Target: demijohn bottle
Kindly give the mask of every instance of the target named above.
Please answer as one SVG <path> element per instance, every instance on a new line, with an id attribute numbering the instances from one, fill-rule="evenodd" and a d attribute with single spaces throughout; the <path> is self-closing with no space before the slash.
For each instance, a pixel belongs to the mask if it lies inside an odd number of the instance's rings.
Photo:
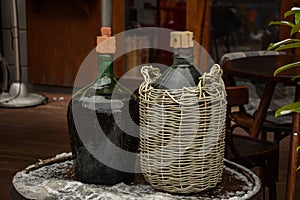
<path id="1" fill-rule="evenodd" d="M 194 55 L 193 46 L 194 48 L 193 41 L 193 33 L 188 31 L 175 31 L 170 33 L 170 45 L 173 49 L 173 64 L 154 82 L 153 86 L 158 89 L 181 89 L 184 87 L 193 87 L 198 85 L 201 74 L 195 67 L 193 63 Z"/>
<path id="2" fill-rule="evenodd" d="M 71 148 L 74 159 L 74 169 L 76 180 L 87 183 L 111 185 L 122 182 L 129 183 L 133 180 L 136 158 L 127 152 L 137 152 L 138 144 L 138 137 L 136 137 L 139 131 L 138 126 L 138 103 L 135 96 L 115 79 L 113 71 L 113 58 L 115 51 L 115 38 L 110 36 L 110 28 L 102 26 L 101 30 L 102 36 L 97 37 L 97 45 L 96 49 L 98 58 L 98 73 L 96 80 L 73 95 L 68 107 L 68 124 Z"/>

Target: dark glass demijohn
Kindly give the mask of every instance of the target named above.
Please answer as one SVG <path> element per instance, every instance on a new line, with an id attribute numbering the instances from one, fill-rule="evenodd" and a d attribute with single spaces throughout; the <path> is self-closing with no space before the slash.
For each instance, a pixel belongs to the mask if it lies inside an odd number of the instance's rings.
<path id="1" fill-rule="evenodd" d="M 132 155 L 128 155 L 128 152 L 137 152 L 138 144 L 138 103 L 136 97 L 128 90 L 116 81 L 113 72 L 113 58 L 115 50 L 115 38 L 110 36 L 110 28 L 103 26 L 101 30 L 102 36 L 97 38 L 97 45 L 96 50 L 98 54 L 98 74 L 94 82 L 77 92 L 72 98 L 68 107 L 68 124 L 71 148 L 74 159 L 74 169 L 76 180 L 83 182 L 89 183 L 111 185 L 122 182 L 129 183 L 133 181 L 136 158 Z"/>
<path id="2" fill-rule="evenodd" d="M 180 89 L 184 87 L 193 87 L 198 85 L 201 74 L 195 67 L 193 63 L 194 55 L 193 46 L 194 48 L 193 41 L 193 33 L 188 31 L 176 31 L 170 33 L 170 46 L 173 47 L 173 64 L 154 82 L 153 86 L 158 89 Z"/>

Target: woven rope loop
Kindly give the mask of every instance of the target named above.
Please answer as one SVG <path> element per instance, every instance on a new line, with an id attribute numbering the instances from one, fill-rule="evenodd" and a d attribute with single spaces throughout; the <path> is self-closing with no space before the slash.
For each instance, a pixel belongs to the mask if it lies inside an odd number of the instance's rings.
<path id="1" fill-rule="evenodd" d="M 154 68 L 150 65 L 148 66 L 143 66 L 141 70 L 141 72 L 146 82 L 153 82 L 158 78 L 159 78 L 161 74 L 160 73 L 160 69 L 158 68 Z M 154 75 L 154 76 L 153 80 L 150 75 L 152 75 L 150 74 Z"/>
<path id="2" fill-rule="evenodd" d="M 151 85 L 149 84 L 157 80 L 157 78 L 159 78 L 161 74 L 160 73 L 160 69 L 158 68 L 154 68 L 150 65 L 145 65 L 147 66 L 143 66 L 141 70 L 141 73 L 144 79 L 144 82 L 140 85 L 139 89 L 139 93 L 142 93 L 147 92 L 153 89 Z M 153 78 L 150 77 L 153 76 Z"/>
<path id="3" fill-rule="evenodd" d="M 214 64 L 211 69 L 210 72 L 213 76 L 220 78 L 222 77 L 223 71 L 220 66 L 221 65 L 215 64 Z"/>

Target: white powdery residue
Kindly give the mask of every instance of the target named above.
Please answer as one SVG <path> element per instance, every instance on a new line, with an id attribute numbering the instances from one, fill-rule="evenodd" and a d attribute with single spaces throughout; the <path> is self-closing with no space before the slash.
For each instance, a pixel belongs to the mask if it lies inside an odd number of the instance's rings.
<path id="1" fill-rule="evenodd" d="M 59 196 L 57 195 L 59 195 L 59 191 L 56 190 L 56 187 L 53 188 L 48 186 L 49 185 L 49 181 L 45 181 L 44 186 L 43 184 L 44 187 L 47 191 L 47 197 Z M 51 186 L 51 183 L 50 184 Z"/>
<path id="2" fill-rule="evenodd" d="M 23 187 L 16 188 L 19 193 L 26 198 L 31 199 L 46 199 L 53 196 L 57 196 L 59 193 L 58 191 L 53 188 L 47 186 L 47 185 L 49 181 L 47 180 L 37 184 L 39 185 L 32 186 L 23 184 Z"/>
<path id="3" fill-rule="evenodd" d="M 237 196 L 229 198 L 229 200 L 241 200 L 245 198 L 240 197 L 235 197 Z M 224 198 L 224 200 L 225 200 L 225 199 Z"/>
<path id="4" fill-rule="evenodd" d="M 194 200 L 206 200 L 211 198 L 189 195 L 176 195 L 155 190 L 151 185 L 128 185 L 121 183 L 111 186 L 87 184 L 76 181 L 70 180 L 70 170 L 72 170 L 73 165 L 73 161 L 66 161 L 57 163 L 42 167 L 32 171 L 28 174 L 23 171 L 16 174 L 13 179 L 13 183 L 17 191 L 25 197 L 31 199 L 53 199 L 68 200 L 72 199 L 89 200 L 96 200 L 100 199 L 107 200 L 111 199 L 116 200 Z M 224 166 L 224 169 L 234 177 L 246 183 L 248 190 L 243 191 L 244 187 L 237 191 L 225 194 L 214 199 L 241 200 L 249 198 L 256 194 L 260 188 L 260 183 L 258 177 L 252 172 L 246 168 L 244 169 L 239 165 L 226 161 L 232 168 Z M 247 179 L 243 174 L 242 171 L 244 171 L 255 179 L 256 183 L 254 189 L 251 182 L 250 184 L 251 178 Z M 54 157 L 59 158 L 69 157 L 71 153 L 63 153 Z M 235 171 L 235 168 L 239 169 L 240 172 Z"/>
<path id="5" fill-rule="evenodd" d="M 57 163 L 51 164 L 53 165 L 45 166 L 43 167 L 30 172 L 31 173 L 33 178 L 54 179 L 57 178 L 65 178 L 67 174 L 68 173 L 66 169 L 70 168 L 72 164 L 72 161 L 67 161 L 59 164 Z"/>
<path id="6" fill-rule="evenodd" d="M 244 189 L 246 188 L 243 188 L 243 191 L 236 191 L 236 193 L 234 193 L 238 196 L 241 196 L 245 194 L 245 191 L 250 191 L 249 190 L 249 188 L 247 188 L 247 190 Z M 251 188 L 250 187 L 250 189 L 251 189 Z"/>
<path id="7" fill-rule="evenodd" d="M 254 187 L 253 189 L 253 184 L 243 175 L 240 173 L 225 166 L 224 168 L 233 174 L 235 174 L 239 179 L 244 181 L 248 187 L 246 191 L 247 191 L 243 196 L 238 198 L 238 199 L 242 200 L 243 199 L 248 199 L 253 196 L 253 195 L 258 193 L 261 187 L 261 182 L 259 178 L 253 172 L 247 168 L 240 165 L 238 165 L 234 163 L 227 160 L 225 161 L 229 163 L 232 165 L 236 166 L 246 172 L 249 173 L 254 180 Z M 230 200 L 234 200 L 237 199 L 237 197 L 231 197 Z M 250 189 L 252 190 L 249 190 Z"/>
<path id="8" fill-rule="evenodd" d="M 31 169 L 37 166 L 35 165 L 37 164 L 31 164 L 33 165 L 29 165 L 29 166 L 25 168 L 26 171 Z M 39 163 L 40 163 L 40 162 L 39 161 Z"/>
<path id="9" fill-rule="evenodd" d="M 102 96 L 94 96 L 90 97 L 80 97 L 80 101 L 83 102 L 84 106 L 85 107 L 92 110 L 96 110 L 100 109 L 107 110 L 111 110 L 114 112 L 120 112 L 120 110 L 124 107 L 124 103 L 120 100 L 116 99 L 107 99 Z"/>
<path id="10" fill-rule="evenodd" d="M 88 97 L 82 96 L 81 96 L 79 100 L 83 102 L 94 103 L 97 101 L 101 101 L 105 100 L 105 98 L 101 96 Z"/>
<path id="11" fill-rule="evenodd" d="M 65 193 L 70 193 L 70 194 L 75 192 L 76 188 L 77 188 L 83 185 L 81 182 L 75 181 L 67 181 L 65 186 L 58 190 Z"/>
<path id="12" fill-rule="evenodd" d="M 72 152 L 67 152 L 69 153 L 64 153 L 58 154 L 53 158 L 55 159 L 59 159 L 72 156 Z"/>
<path id="13" fill-rule="evenodd" d="M 121 196 L 115 193 L 111 192 L 106 191 L 108 192 L 103 192 L 101 195 L 101 199 L 106 199 L 110 200 L 108 199 L 117 200 L 122 200 L 126 199 Z"/>
<path id="14" fill-rule="evenodd" d="M 144 200 L 148 199 L 146 200 L 172 200 L 175 198 L 171 198 L 164 196 L 166 195 L 159 195 L 155 194 L 157 195 L 148 195 L 143 198 Z"/>

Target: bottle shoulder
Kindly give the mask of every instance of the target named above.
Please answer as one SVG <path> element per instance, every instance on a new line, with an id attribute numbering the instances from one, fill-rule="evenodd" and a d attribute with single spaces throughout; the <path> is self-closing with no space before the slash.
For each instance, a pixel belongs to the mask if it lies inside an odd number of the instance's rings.
<path id="1" fill-rule="evenodd" d="M 184 64 L 180 64 L 182 65 L 173 65 L 168 68 L 153 84 L 154 87 L 160 89 L 180 89 L 184 87 L 193 87 L 199 84 L 199 77 L 201 77 L 201 74 L 198 69 L 197 69 L 192 65 Z"/>

